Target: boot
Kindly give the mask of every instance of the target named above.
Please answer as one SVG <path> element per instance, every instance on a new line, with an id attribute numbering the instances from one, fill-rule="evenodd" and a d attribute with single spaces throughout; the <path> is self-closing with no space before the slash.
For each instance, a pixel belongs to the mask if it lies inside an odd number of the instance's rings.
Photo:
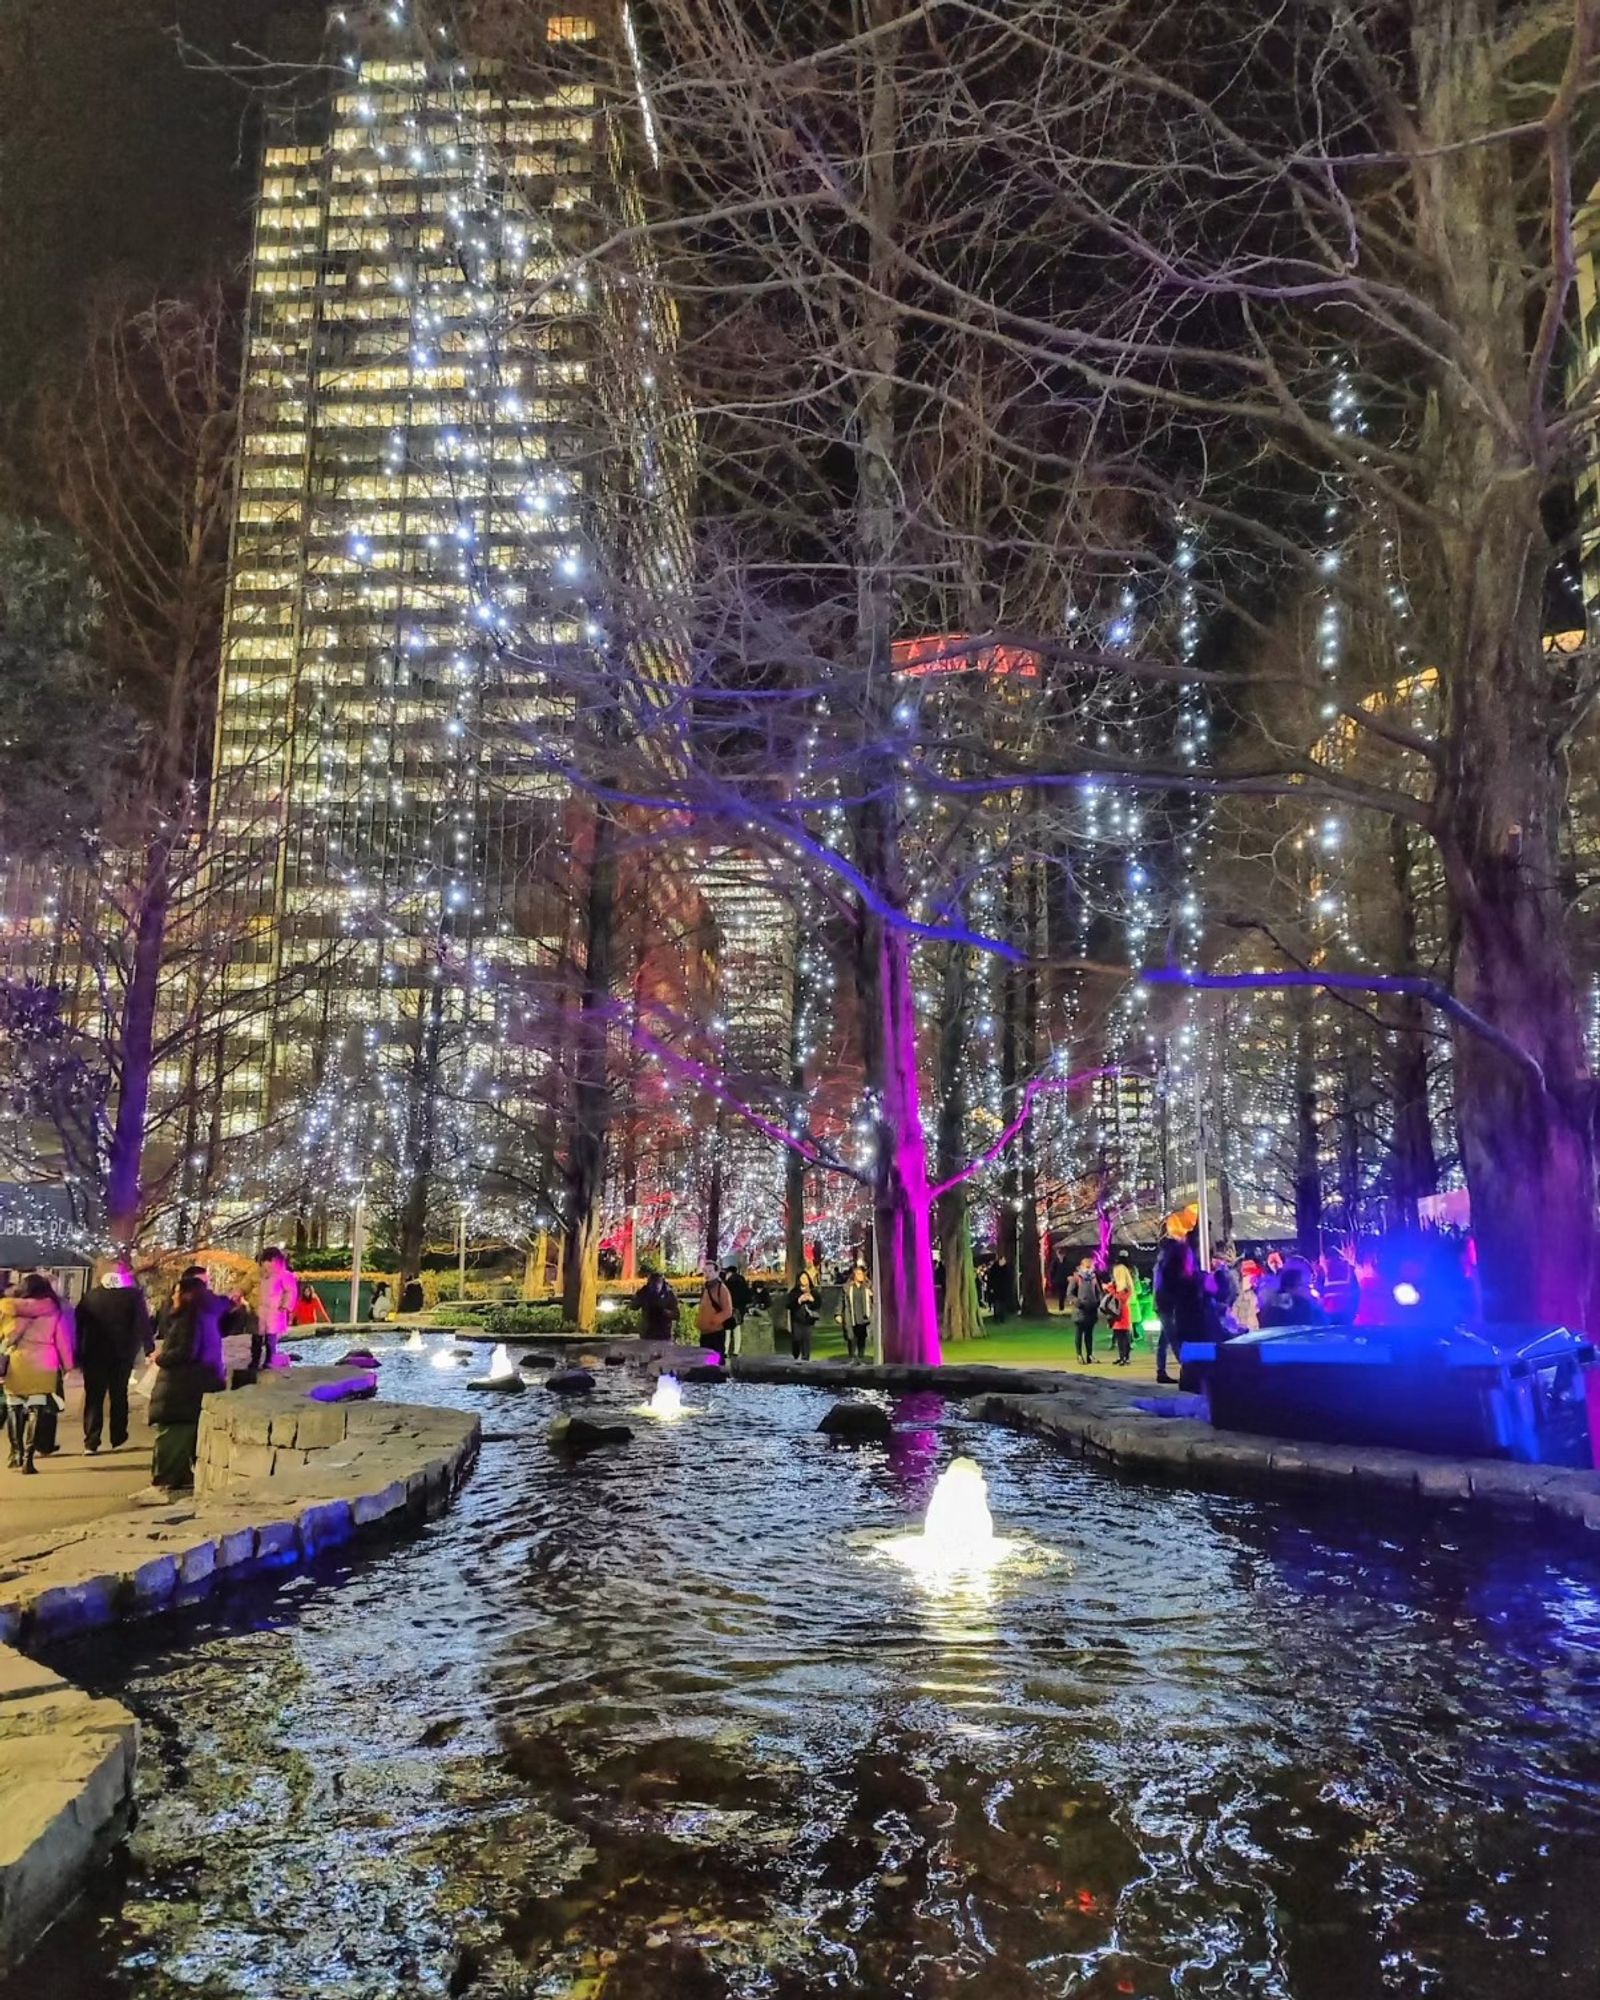
<path id="1" fill-rule="evenodd" d="M 23 1445 L 26 1414 L 25 1405 L 7 1403 L 6 1409 L 6 1428 L 9 1451 L 8 1460 L 8 1469 L 16 1469 L 22 1466 L 24 1454 Z"/>
<path id="2" fill-rule="evenodd" d="M 25 1427 L 23 1437 L 23 1460 L 21 1469 L 24 1474 L 37 1475 L 37 1467 L 35 1461 L 38 1428 L 39 1410 L 30 1406 L 25 1413 Z"/>

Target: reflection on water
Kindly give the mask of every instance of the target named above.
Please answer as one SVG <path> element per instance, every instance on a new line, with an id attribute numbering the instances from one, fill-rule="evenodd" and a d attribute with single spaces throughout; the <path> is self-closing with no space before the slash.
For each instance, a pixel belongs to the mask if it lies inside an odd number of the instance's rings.
<path id="1" fill-rule="evenodd" d="M 1403 1523 L 1347 1527 L 1331 1516 L 1121 1484 L 1036 1442 L 978 1428 L 930 1398 L 905 1399 L 890 1447 L 845 1451 L 814 1435 L 827 1400 L 811 1391 L 720 1387 L 685 1392 L 700 1422 L 640 1427 L 629 1447 L 575 1461 L 547 1449 L 543 1395 L 494 1409 L 482 1466 L 455 1514 L 412 1540 L 76 1648 L 62 1663 L 146 1718 L 145 1806 L 122 1883 L 65 1925 L 6 1997 L 400 2000 L 449 1995 L 598 2000 L 796 2000 L 809 1995 L 1007 2000 L 1120 1995 L 1518 2000 L 1595 1993 L 1600 1857 L 1600 1598 L 1588 1571 Z M 856 1543 L 920 1523 L 938 1470 L 963 1450 L 982 1461 L 997 1529 L 1056 1550 L 1059 1562 L 1004 1572 L 982 1599 L 951 1602 Z M 467 1403 L 466 1381 L 401 1354 L 384 1360 L 387 1393 Z M 642 1385 L 606 1380 L 599 1407 L 621 1415 Z"/>

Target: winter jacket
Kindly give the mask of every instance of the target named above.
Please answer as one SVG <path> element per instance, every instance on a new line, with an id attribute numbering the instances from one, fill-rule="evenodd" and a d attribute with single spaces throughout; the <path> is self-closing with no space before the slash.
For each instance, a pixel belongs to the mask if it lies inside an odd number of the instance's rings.
<path id="1" fill-rule="evenodd" d="M 225 1302 L 207 1289 L 186 1299 L 171 1316 L 156 1356 L 157 1379 L 151 1394 L 149 1416 L 153 1425 L 197 1423 L 203 1397 L 227 1387 L 221 1324 Z"/>
<path id="2" fill-rule="evenodd" d="M 657 1340 L 671 1340 L 675 1338 L 679 1313 L 679 1302 L 675 1293 L 665 1280 L 658 1275 L 647 1279 L 634 1298 L 634 1304 L 641 1314 L 641 1338 Z"/>
<path id="3" fill-rule="evenodd" d="M 848 1327 L 864 1327 L 870 1325 L 872 1308 L 872 1297 L 870 1283 L 858 1283 L 852 1282 L 843 1288 L 841 1295 L 840 1320 L 842 1325 Z"/>
<path id="4" fill-rule="evenodd" d="M 56 1393 L 60 1386 L 60 1377 L 74 1366 L 73 1326 L 69 1310 L 48 1299 L 24 1297 L 3 1301 L 4 1318 L 0 1320 L 0 1343 L 11 1356 L 3 1387 L 8 1398 L 16 1400 Z"/>
<path id="5" fill-rule="evenodd" d="M 136 1284 L 116 1286 L 101 1284 L 92 1288 L 78 1305 L 75 1318 L 76 1349 L 80 1365 L 131 1367 L 141 1353 L 150 1354 L 156 1342 L 150 1312 L 143 1290 Z"/>
<path id="6" fill-rule="evenodd" d="M 1075 1272 L 1068 1286 L 1068 1300 L 1075 1308 L 1080 1319 L 1092 1319 L 1098 1310 L 1101 1288 L 1097 1275 L 1092 1271 Z"/>
<path id="7" fill-rule="evenodd" d="M 1163 1240 L 1157 1255 L 1153 1281 L 1155 1305 L 1168 1334 L 1180 1342 L 1207 1337 L 1209 1330 L 1206 1294 L 1194 1250 L 1186 1239 L 1169 1236 Z"/>
<path id="8" fill-rule="evenodd" d="M 294 1273 L 285 1265 L 269 1264 L 262 1266 L 258 1302 L 258 1316 L 262 1333 L 281 1340 L 288 1330 L 300 1301 L 300 1287 Z"/>

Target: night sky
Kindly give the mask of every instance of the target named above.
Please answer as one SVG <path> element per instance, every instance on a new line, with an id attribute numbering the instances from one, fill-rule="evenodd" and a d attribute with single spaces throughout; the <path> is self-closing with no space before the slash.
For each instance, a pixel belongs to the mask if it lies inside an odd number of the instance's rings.
<path id="1" fill-rule="evenodd" d="M 0 419 L 10 414 L 33 386 L 72 365 L 83 300 L 97 284 L 124 277 L 150 290 L 179 288 L 200 275 L 239 267 L 246 255 L 261 101 L 241 80 L 185 61 L 172 35 L 175 25 L 217 58 L 244 64 L 247 48 L 301 60 L 315 53 L 324 14 L 322 0 L 0 0 Z"/>

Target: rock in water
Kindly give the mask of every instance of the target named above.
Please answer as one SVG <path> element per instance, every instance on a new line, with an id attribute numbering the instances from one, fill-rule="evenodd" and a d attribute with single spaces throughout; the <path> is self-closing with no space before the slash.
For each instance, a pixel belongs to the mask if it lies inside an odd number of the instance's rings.
<path id="1" fill-rule="evenodd" d="M 380 1358 L 366 1349 L 352 1349 L 340 1357 L 334 1366 L 349 1366 L 365 1368 L 378 1367 Z"/>
<path id="2" fill-rule="evenodd" d="M 607 1445 L 628 1443 L 634 1434 L 628 1426 L 617 1424 L 601 1424 L 577 1417 L 563 1417 L 557 1419 L 548 1432 L 550 1441 L 562 1449 L 574 1451 L 586 1451 Z"/>
<path id="3" fill-rule="evenodd" d="M 595 1387 L 595 1376 L 586 1368 L 570 1367 L 559 1370 L 548 1377 L 545 1387 L 555 1394 L 570 1395 L 586 1393 Z"/>
<path id="4" fill-rule="evenodd" d="M 827 1412 L 818 1428 L 821 1434 L 849 1441 L 888 1441 L 894 1428 L 888 1411 L 876 1404 L 857 1401 L 847 1401 L 836 1404 Z"/>
<path id="5" fill-rule="evenodd" d="M 529 1352 L 521 1355 L 518 1360 L 518 1366 L 531 1372 L 543 1372 L 553 1369 L 557 1366 L 557 1357 L 551 1354 Z"/>
<path id="6" fill-rule="evenodd" d="M 526 1392 L 527 1385 L 520 1375 L 512 1374 L 471 1380 L 465 1385 L 470 1391 L 520 1395 Z"/>
<path id="7" fill-rule="evenodd" d="M 729 1378 L 726 1367 L 710 1363 L 700 1363 L 687 1366 L 678 1371 L 678 1379 L 689 1382 L 726 1382 Z"/>

